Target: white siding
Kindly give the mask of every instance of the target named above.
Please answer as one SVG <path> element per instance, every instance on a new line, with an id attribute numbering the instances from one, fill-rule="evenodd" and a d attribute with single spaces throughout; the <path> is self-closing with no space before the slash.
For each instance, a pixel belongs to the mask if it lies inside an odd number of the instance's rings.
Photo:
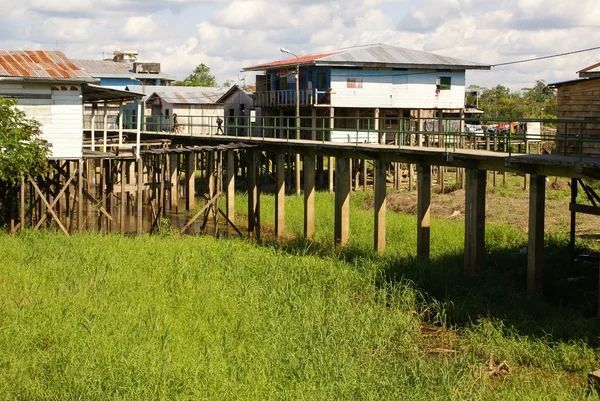
<path id="1" fill-rule="evenodd" d="M 332 69 L 331 85 L 333 92 L 331 99 L 333 107 L 401 108 L 414 109 L 459 109 L 464 108 L 465 72 L 434 72 L 400 71 L 385 70 L 381 71 Z M 451 76 L 451 89 L 443 90 L 436 94 L 436 84 L 439 76 Z M 348 88 L 348 78 L 357 80 L 359 88 Z"/>
<path id="2" fill-rule="evenodd" d="M 26 86 L 19 92 L 28 94 L 37 93 L 51 93 L 51 99 L 20 99 L 18 105 L 30 118 L 34 118 L 41 123 L 42 137 L 51 143 L 51 158 L 60 159 L 77 159 L 82 157 L 83 133 L 83 119 L 80 92 L 74 90 L 50 91 L 50 86 L 44 90 L 37 88 L 30 88 Z"/>

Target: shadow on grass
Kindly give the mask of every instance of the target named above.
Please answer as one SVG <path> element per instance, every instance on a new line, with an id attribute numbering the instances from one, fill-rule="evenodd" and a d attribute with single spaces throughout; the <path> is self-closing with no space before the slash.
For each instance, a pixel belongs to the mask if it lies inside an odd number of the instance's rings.
<path id="1" fill-rule="evenodd" d="M 573 268 L 569 262 L 569 250 L 565 239 L 550 237 L 545 242 L 544 298 L 538 299 L 529 296 L 526 290 L 527 270 L 527 255 L 525 249 L 513 248 L 497 249 L 487 255 L 485 270 L 474 278 L 466 278 L 463 273 L 464 253 L 455 253 L 434 257 L 429 261 L 422 261 L 412 257 L 395 257 L 388 255 L 379 255 L 369 250 L 354 248 L 348 248 L 337 252 L 329 246 L 299 239 L 277 247 L 288 253 L 299 255 L 332 256 L 353 264 L 372 262 L 380 269 L 377 284 L 381 286 L 391 283 L 411 283 L 424 297 L 424 306 L 443 309 L 443 323 L 461 328 L 481 319 L 501 319 L 508 327 L 512 326 L 518 334 L 542 337 L 550 335 L 557 341 L 581 340 L 592 346 L 600 346 L 600 319 L 596 318 L 598 307 L 598 264 L 578 263 Z M 431 323 L 441 323 L 434 310 L 430 317 Z"/>

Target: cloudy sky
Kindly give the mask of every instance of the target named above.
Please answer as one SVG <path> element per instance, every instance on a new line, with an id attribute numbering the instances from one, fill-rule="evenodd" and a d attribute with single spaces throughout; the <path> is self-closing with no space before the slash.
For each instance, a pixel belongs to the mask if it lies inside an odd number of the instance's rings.
<path id="1" fill-rule="evenodd" d="M 207 64 L 220 83 L 228 79 L 253 83 L 254 77 L 239 70 L 257 63 L 286 58 L 277 49 L 285 47 L 301 55 L 365 44 L 381 43 L 426 51 L 489 64 L 494 64 L 549 55 L 600 46 L 600 8 L 595 0 L 580 0 L 572 3 L 562 0 L 287 0 L 0 0 L 3 11 L 0 15 L 0 49 L 59 49 L 71 58 L 101 59 L 112 54 L 114 49 L 139 51 L 141 61 L 161 62 L 163 71 L 181 79 L 201 63 Z M 600 49 L 565 57 L 495 68 L 491 71 L 468 72 L 467 83 L 489 87 L 501 84 L 515 90 L 530 86 L 538 79 L 553 82 L 576 78 L 576 71 L 600 61 Z"/>

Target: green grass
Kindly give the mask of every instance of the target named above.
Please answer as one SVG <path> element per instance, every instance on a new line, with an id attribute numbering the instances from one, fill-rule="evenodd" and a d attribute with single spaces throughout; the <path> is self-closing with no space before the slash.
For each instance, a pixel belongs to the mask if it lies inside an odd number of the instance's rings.
<path id="1" fill-rule="evenodd" d="M 432 261 L 425 263 L 415 260 L 416 218 L 388 212 L 388 251 L 381 256 L 372 252 L 373 212 L 363 208 L 369 193 L 351 194 L 351 247 L 338 253 L 333 246 L 333 194 L 316 194 L 316 241 L 302 241 L 302 197 L 286 198 L 286 227 L 293 240 L 281 246 L 202 237 L 145 236 L 140 239 L 88 234 L 68 239 L 59 234 L 26 232 L 13 237 L 1 234 L 2 263 L 0 267 L 0 399 L 216 399 L 323 399 L 377 399 L 444 400 L 453 399 L 510 400 L 583 399 L 586 395 L 586 373 L 598 367 L 598 319 L 586 318 L 570 310 L 525 297 L 525 256 L 517 251 L 527 242 L 524 232 L 495 224 L 485 229 L 488 254 L 486 274 L 469 281 L 462 277 L 463 222 L 432 219 Z M 564 237 L 548 236 L 548 276 L 558 275 L 564 258 Z M 496 363 L 505 360 L 511 369 L 508 375 L 488 379 L 484 367 L 492 352 Z M 262 194 L 261 215 L 263 225 L 273 224 L 273 196 Z M 241 223 L 246 199 L 241 193 L 235 200 Z"/>

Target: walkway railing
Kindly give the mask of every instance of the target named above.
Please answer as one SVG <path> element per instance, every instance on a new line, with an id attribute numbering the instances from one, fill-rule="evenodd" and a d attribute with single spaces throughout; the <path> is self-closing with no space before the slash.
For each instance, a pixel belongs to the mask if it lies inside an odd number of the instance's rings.
<path id="1" fill-rule="evenodd" d="M 175 118 L 160 116 L 144 116 L 141 129 L 145 133 L 153 132 L 179 136 L 211 136 L 220 135 L 268 139 L 273 138 L 285 141 L 295 140 L 298 135 L 299 139 L 326 142 L 349 143 L 357 145 L 372 144 L 383 144 L 399 147 L 436 147 L 451 152 L 461 149 L 483 150 L 507 153 L 530 153 L 533 144 L 537 152 L 556 155 L 575 156 L 581 160 L 586 157 L 600 158 L 600 121 L 563 119 L 523 119 L 516 122 L 497 119 L 433 118 L 397 118 L 383 117 L 378 120 L 371 118 L 337 117 L 331 118 L 327 116 L 311 117 L 300 117 L 300 128 L 295 127 L 295 116 L 258 116 L 254 117 L 244 116 L 219 117 L 215 116 L 189 116 L 179 115 Z M 124 116 L 122 130 L 137 130 L 135 116 Z M 108 120 L 109 130 L 118 129 L 118 120 Z M 99 131 L 104 129 L 96 124 L 95 129 Z M 86 129 L 91 129 L 88 122 Z"/>

